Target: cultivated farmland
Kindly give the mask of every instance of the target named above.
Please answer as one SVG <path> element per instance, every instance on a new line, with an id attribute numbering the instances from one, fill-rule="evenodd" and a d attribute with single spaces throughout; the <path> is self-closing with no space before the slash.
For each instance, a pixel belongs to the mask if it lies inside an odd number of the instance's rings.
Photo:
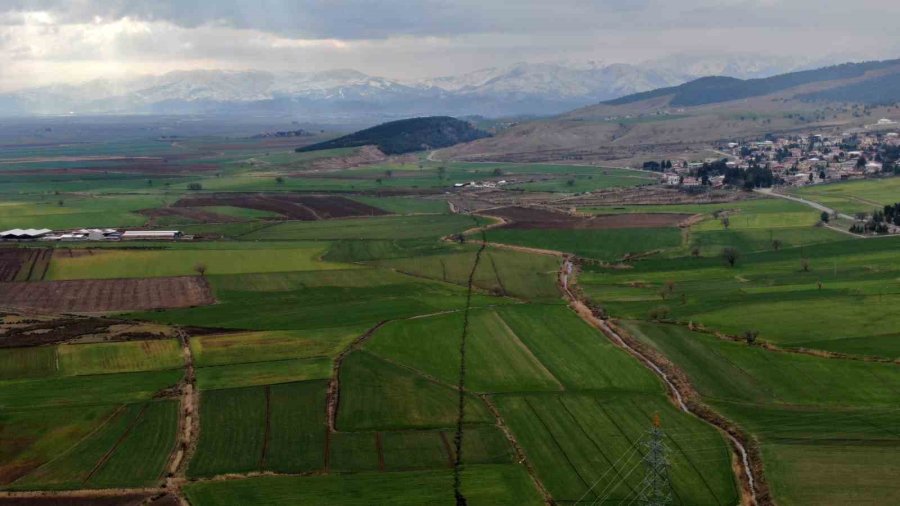
<path id="1" fill-rule="evenodd" d="M 17 244 L 0 251 L 0 489 L 26 504 L 130 503 L 215 505 L 244 504 L 453 504 L 457 436 L 460 440 L 461 489 L 470 504 L 628 504 L 640 501 L 652 428 L 659 423 L 673 504 L 750 504 L 746 470 L 735 444 L 747 450 L 758 504 L 892 504 L 900 501 L 895 484 L 900 343 L 895 237 L 862 240 L 818 224 L 821 214 L 803 204 L 725 188 L 701 192 L 650 186 L 657 174 L 580 165 L 438 162 L 421 153 L 390 159 L 364 149 L 295 154 L 300 139 L 182 137 L 3 149 L 0 222 L 12 227 L 76 228 L 99 226 L 178 228 L 195 239 L 169 242 L 105 241 Z M 895 182 L 888 180 L 809 187 L 802 194 L 860 206 L 888 199 Z M 31 495 L 70 489 L 80 499 Z M 722 249 L 737 250 L 731 264 Z"/>
<path id="2" fill-rule="evenodd" d="M 57 281 L 0 283 L 0 306 L 43 312 L 84 312 L 88 313 L 185 307 L 211 304 L 215 301 L 204 278 L 195 277 L 175 277 Z"/>

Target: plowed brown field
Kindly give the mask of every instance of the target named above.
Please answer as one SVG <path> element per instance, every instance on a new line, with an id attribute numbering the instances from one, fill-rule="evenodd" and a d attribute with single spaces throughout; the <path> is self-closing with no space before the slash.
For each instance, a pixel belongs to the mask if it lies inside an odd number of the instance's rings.
<path id="1" fill-rule="evenodd" d="M 175 203 L 175 207 L 231 206 L 275 212 L 291 219 L 310 221 L 321 219 L 383 215 L 388 213 L 380 209 L 340 196 L 320 196 L 288 194 L 249 193 L 251 194 L 217 194 L 187 197 Z"/>
<path id="2" fill-rule="evenodd" d="M 197 276 L 181 277 L 124 279 L 54 281 L 0 283 L 0 306 L 42 312 L 103 312 L 186 307 L 213 304 L 215 300 L 205 279 Z"/>
<path id="3" fill-rule="evenodd" d="M 481 212 L 484 214 L 505 219 L 508 223 L 500 228 L 521 229 L 596 229 L 635 228 L 651 228 L 675 226 L 692 216 L 688 214 L 653 213 L 640 213 L 599 215 L 587 217 L 577 216 L 540 209 L 519 207 L 505 207 Z"/>

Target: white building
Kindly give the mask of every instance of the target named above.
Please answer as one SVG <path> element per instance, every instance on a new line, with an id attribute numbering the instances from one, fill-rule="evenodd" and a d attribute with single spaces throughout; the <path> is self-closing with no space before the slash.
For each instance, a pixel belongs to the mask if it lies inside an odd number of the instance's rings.
<path id="1" fill-rule="evenodd" d="M 53 231 L 49 229 L 12 229 L 0 232 L 0 240 L 13 241 L 24 241 L 37 240 L 51 233 Z"/>
<path id="2" fill-rule="evenodd" d="M 126 231 L 122 233 L 121 239 L 126 240 L 175 240 L 181 238 L 183 234 L 179 231 Z"/>

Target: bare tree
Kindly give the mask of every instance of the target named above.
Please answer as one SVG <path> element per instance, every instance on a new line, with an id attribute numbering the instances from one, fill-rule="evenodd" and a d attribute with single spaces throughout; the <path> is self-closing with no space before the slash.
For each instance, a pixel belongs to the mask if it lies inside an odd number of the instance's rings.
<path id="1" fill-rule="evenodd" d="M 207 272 L 207 267 L 205 263 L 199 262 L 194 265 L 194 271 L 198 273 L 201 277 L 205 276 L 206 270 Z"/>
<path id="2" fill-rule="evenodd" d="M 745 340 L 748 345 L 752 345 L 756 342 L 759 332 L 760 331 L 754 330 L 745 331 L 743 336 Z"/>
<path id="3" fill-rule="evenodd" d="M 648 313 L 648 318 L 654 321 L 659 321 L 667 319 L 671 311 L 668 306 L 663 305 L 653 308 Z"/>
<path id="4" fill-rule="evenodd" d="M 774 239 L 773 241 L 772 239 L 772 247 L 775 251 L 779 251 L 783 245 L 782 241 L 778 239 Z"/>
<path id="5" fill-rule="evenodd" d="M 804 272 L 809 272 L 810 268 L 810 262 L 808 258 L 801 258 L 800 262 L 801 270 Z"/>
<path id="6" fill-rule="evenodd" d="M 726 247 L 722 249 L 722 255 L 723 259 L 727 262 L 730 267 L 734 267 L 740 255 L 739 251 L 733 247 Z"/>

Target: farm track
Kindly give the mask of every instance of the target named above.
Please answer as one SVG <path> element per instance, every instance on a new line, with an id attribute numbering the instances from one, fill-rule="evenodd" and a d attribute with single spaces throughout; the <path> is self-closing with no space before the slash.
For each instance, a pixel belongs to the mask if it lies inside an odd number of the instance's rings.
<path id="1" fill-rule="evenodd" d="M 665 383 L 670 394 L 670 398 L 679 409 L 713 426 L 723 433 L 730 442 L 734 452 L 735 473 L 741 485 L 741 503 L 750 506 L 768 506 L 773 504 L 763 472 L 763 466 L 760 452 L 756 444 L 735 425 L 699 401 L 699 396 L 693 388 L 682 371 L 660 354 L 652 352 L 622 331 L 597 318 L 584 302 L 572 291 L 575 273 L 571 255 L 559 251 L 543 250 L 491 243 L 494 246 L 507 247 L 515 250 L 562 257 L 564 261 L 558 273 L 558 285 L 564 297 L 578 316 L 591 326 L 599 330 L 618 347 L 622 348 L 655 374 Z M 487 246 L 487 240 L 482 240 L 482 247 Z"/>
<path id="2" fill-rule="evenodd" d="M 701 402 L 699 394 L 695 391 L 683 371 L 659 353 L 640 343 L 612 323 L 608 323 L 596 317 L 586 304 L 572 292 L 574 269 L 571 260 L 567 258 L 560 271 L 560 287 L 573 310 L 586 322 L 599 330 L 617 346 L 629 353 L 654 373 L 665 383 L 670 394 L 670 398 L 679 409 L 713 426 L 725 435 L 731 443 L 737 462 L 738 478 L 741 485 L 742 504 L 756 506 L 768 506 L 773 504 L 765 477 L 759 448 L 754 441 L 739 428 Z"/>
<path id="3" fill-rule="evenodd" d="M 181 402 L 179 414 L 179 428 L 180 440 L 170 459 L 165 487 L 175 496 L 182 505 L 188 504 L 181 492 L 181 487 L 185 483 L 187 466 L 195 452 L 199 441 L 199 399 L 196 386 L 196 374 L 193 357 L 188 334 L 179 328 L 177 333 L 182 350 L 185 372 L 181 394 Z"/>

